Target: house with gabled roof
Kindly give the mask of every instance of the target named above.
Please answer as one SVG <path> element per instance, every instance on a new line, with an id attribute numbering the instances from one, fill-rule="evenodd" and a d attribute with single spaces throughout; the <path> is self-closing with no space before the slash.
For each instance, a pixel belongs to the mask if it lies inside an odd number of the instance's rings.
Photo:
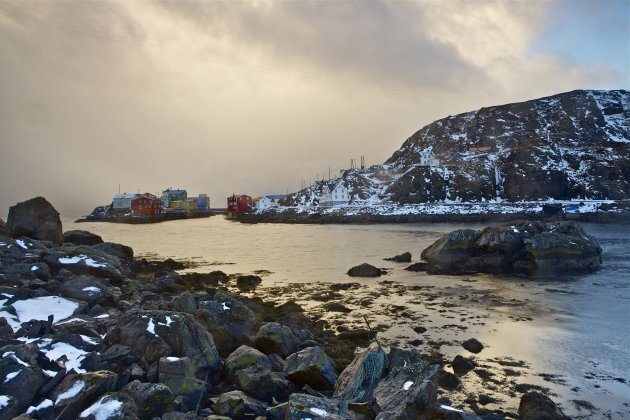
<path id="1" fill-rule="evenodd" d="M 341 180 L 335 180 L 337 181 L 324 182 L 322 188 L 321 194 L 319 200 L 319 207 L 330 207 L 342 205 L 349 203 L 349 191 Z"/>
<path id="2" fill-rule="evenodd" d="M 131 193 L 124 193 L 120 194 L 114 194 L 112 202 L 112 208 L 117 211 L 123 211 L 131 209 L 132 201 L 138 197 L 139 197 L 139 194 Z"/>
<path id="3" fill-rule="evenodd" d="M 278 206 L 280 200 L 286 197 L 285 195 L 267 195 L 259 198 L 256 202 L 256 209 L 260 211 L 265 210 L 269 208 Z"/>

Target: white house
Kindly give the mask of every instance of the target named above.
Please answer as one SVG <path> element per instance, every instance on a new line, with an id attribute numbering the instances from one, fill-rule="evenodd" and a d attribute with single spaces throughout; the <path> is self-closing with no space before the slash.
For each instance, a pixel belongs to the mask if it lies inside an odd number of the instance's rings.
<path id="1" fill-rule="evenodd" d="M 125 193 L 121 194 L 117 194 L 113 196 L 113 210 L 126 210 L 131 208 L 132 199 L 133 200 L 140 196 L 134 193 Z"/>
<path id="2" fill-rule="evenodd" d="M 256 205 L 256 209 L 260 211 L 265 210 L 272 207 L 278 206 L 279 205 L 278 201 L 286 197 L 283 195 L 268 195 L 263 197 L 262 197 L 257 201 Z"/>
<path id="3" fill-rule="evenodd" d="M 429 149 L 425 149 L 420 152 L 420 165 L 423 166 L 440 166 L 440 162 L 435 156 L 431 148 L 427 148 Z"/>
<path id="4" fill-rule="evenodd" d="M 322 193 L 319 200 L 319 206 L 324 207 L 329 207 L 341 205 L 349 203 L 349 190 L 344 186 L 342 182 L 337 181 L 333 181 L 325 184 L 322 189 Z"/>

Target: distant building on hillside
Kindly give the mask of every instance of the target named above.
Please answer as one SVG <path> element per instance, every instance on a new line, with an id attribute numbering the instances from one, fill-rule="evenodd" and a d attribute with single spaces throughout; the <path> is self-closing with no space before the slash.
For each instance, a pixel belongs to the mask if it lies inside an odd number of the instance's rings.
<path id="1" fill-rule="evenodd" d="M 278 206 L 280 200 L 286 197 L 285 195 L 266 195 L 268 196 L 261 197 L 257 200 L 256 205 L 256 210 L 264 210 L 273 207 Z"/>
<path id="2" fill-rule="evenodd" d="M 337 181 L 325 182 L 323 183 L 321 195 L 319 201 L 319 207 L 331 207 L 346 204 L 349 202 L 349 191 L 343 184 L 340 180 L 335 180 Z"/>
<path id="3" fill-rule="evenodd" d="M 425 149 L 420 152 L 420 165 L 423 166 L 440 166 L 440 162 L 435 156 L 431 148 L 427 149 Z"/>
<path id="4" fill-rule="evenodd" d="M 139 194 L 131 193 L 124 193 L 122 194 L 117 194 L 113 196 L 112 206 L 114 210 L 119 211 L 123 211 L 131 209 L 132 201 L 138 197 L 139 197 Z"/>
<path id="5" fill-rule="evenodd" d="M 162 214 L 162 203 L 161 199 L 149 193 L 144 193 L 146 194 L 139 195 L 131 201 L 131 208 L 134 215 L 152 216 L 156 216 Z"/>

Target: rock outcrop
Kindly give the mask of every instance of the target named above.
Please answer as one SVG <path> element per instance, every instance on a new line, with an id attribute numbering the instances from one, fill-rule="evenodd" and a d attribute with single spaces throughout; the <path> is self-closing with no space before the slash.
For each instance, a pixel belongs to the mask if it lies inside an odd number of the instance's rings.
<path id="1" fill-rule="evenodd" d="M 59 244 L 63 242 L 62 224 L 58 213 L 52 205 L 43 197 L 37 197 L 32 199 L 22 202 L 10 207 L 8 216 L 6 229 L 9 235 L 14 238 L 18 238 L 24 236 L 34 239 L 53 242 Z"/>
<path id="2" fill-rule="evenodd" d="M 363 264 L 353 267 L 347 272 L 348 275 L 354 277 L 378 277 L 383 274 L 383 270 L 382 270 L 367 263 L 363 263 Z"/>
<path id="3" fill-rule="evenodd" d="M 445 235 L 422 252 L 421 257 L 427 261 L 427 271 L 436 274 L 459 274 L 473 272 L 525 274 L 530 275 L 561 273 L 583 273 L 597 270 L 602 263 L 602 250 L 595 238 L 585 233 L 582 227 L 574 222 L 562 222 L 548 223 L 522 221 L 500 226 L 489 227 L 481 231 L 468 229 L 455 231 Z"/>

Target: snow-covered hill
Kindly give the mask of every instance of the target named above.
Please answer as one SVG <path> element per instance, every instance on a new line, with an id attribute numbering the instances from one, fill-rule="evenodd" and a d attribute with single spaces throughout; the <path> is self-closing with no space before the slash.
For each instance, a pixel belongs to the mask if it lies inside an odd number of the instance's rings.
<path id="1" fill-rule="evenodd" d="M 607 91 L 579 90 L 525 102 L 490 107 L 438 120 L 424 127 L 407 139 L 399 149 L 382 165 L 377 165 L 365 170 L 348 170 L 335 182 L 342 182 L 350 191 L 350 204 L 363 205 L 383 203 L 406 204 L 438 202 L 474 202 L 589 199 L 594 200 L 617 200 L 630 198 L 630 92 L 621 90 Z M 316 206 L 324 182 L 319 182 L 309 188 L 290 195 L 284 203 L 290 206 Z"/>

